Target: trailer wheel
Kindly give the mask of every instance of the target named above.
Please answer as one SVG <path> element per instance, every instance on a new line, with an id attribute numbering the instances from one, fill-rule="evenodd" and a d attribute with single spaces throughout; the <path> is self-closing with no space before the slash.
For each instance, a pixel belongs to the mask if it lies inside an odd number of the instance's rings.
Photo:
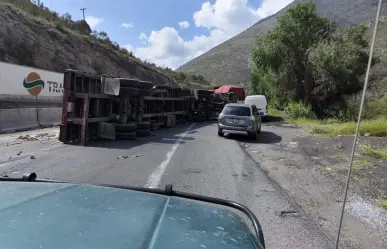
<path id="1" fill-rule="evenodd" d="M 119 140 L 132 140 L 136 139 L 137 136 L 136 132 L 132 132 L 128 133 L 116 133 L 116 139 Z"/>
<path id="2" fill-rule="evenodd" d="M 137 136 L 140 137 L 150 136 L 151 132 L 150 130 L 137 130 L 136 133 Z"/>
<path id="3" fill-rule="evenodd" d="M 137 130 L 150 130 L 151 128 L 151 123 L 149 122 L 138 122 L 137 125 Z"/>
<path id="4" fill-rule="evenodd" d="M 116 124 L 115 127 L 116 127 L 115 129 L 116 133 L 128 133 L 135 132 L 137 129 L 137 125 L 134 123 L 130 123 L 128 124 Z"/>

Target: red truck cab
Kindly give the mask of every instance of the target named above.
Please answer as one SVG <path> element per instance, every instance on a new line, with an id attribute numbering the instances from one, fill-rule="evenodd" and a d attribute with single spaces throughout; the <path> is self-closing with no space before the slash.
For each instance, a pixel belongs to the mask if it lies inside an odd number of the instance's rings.
<path id="1" fill-rule="evenodd" d="M 242 86 L 230 85 L 224 85 L 226 86 L 222 86 L 216 87 L 215 92 L 215 94 L 220 93 L 222 94 L 227 93 L 234 93 L 235 97 L 236 97 L 236 101 L 244 101 L 246 96 L 245 93 L 244 88 L 240 87 Z"/>

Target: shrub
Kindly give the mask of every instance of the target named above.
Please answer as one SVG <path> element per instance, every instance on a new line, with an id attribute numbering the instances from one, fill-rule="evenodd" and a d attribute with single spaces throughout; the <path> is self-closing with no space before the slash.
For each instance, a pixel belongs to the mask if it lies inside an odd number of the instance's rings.
<path id="1" fill-rule="evenodd" d="M 286 110 L 287 114 L 292 118 L 296 119 L 297 118 L 315 118 L 315 116 L 310 105 L 306 105 L 300 102 L 298 103 L 294 103 L 294 102 L 289 104 Z"/>

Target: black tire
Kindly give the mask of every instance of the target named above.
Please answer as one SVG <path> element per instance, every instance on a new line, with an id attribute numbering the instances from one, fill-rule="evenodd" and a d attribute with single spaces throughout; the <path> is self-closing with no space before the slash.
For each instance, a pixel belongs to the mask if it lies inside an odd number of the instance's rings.
<path id="1" fill-rule="evenodd" d="M 151 128 L 151 123 L 149 122 L 138 122 L 137 125 L 137 130 L 150 130 Z"/>
<path id="2" fill-rule="evenodd" d="M 137 136 L 136 132 L 132 132 L 130 133 L 116 133 L 116 139 L 119 140 L 135 140 Z"/>
<path id="3" fill-rule="evenodd" d="M 143 137 L 150 136 L 151 132 L 150 130 L 137 130 L 136 133 L 138 137 Z"/>
<path id="4" fill-rule="evenodd" d="M 218 131 L 218 135 L 219 137 L 223 137 L 224 135 L 224 133 L 220 131 Z"/>
<path id="5" fill-rule="evenodd" d="M 117 124 L 115 125 L 115 129 L 116 133 L 131 133 L 136 131 L 137 129 L 137 125 L 134 123 L 131 123 L 127 124 Z"/>

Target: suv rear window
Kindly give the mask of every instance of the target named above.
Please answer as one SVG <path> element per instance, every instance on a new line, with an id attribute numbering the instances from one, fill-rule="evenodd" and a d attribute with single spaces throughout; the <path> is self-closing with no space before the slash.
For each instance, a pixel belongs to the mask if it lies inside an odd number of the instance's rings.
<path id="1" fill-rule="evenodd" d="M 251 109 L 249 107 L 241 106 L 226 106 L 223 111 L 223 114 L 226 115 L 246 116 L 251 116 Z"/>

